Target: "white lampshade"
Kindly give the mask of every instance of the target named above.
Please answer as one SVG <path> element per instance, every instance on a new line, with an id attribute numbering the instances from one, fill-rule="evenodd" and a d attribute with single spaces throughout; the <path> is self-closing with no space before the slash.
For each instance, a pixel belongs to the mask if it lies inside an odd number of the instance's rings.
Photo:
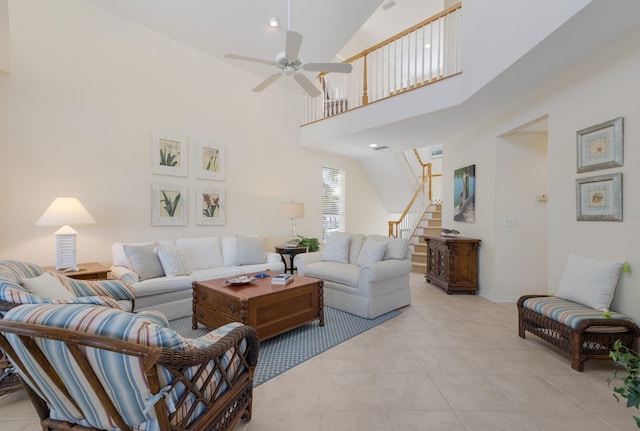
<path id="1" fill-rule="evenodd" d="M 89 224 L 96 223 L 95 220 L 77 198 L 69 197 L 58 197 L 53 201 L 38 220 L 35 225 L 46 226 L 55 226 L 77 224 Z"/>
<path id="2" fill-rule="evenodd" d="M 281 216 L 292 219 L 299 218 L 297 219 L 304 218 L 305 210 L 305 203 L 297 203 L 291 202 L 289 203 L 284 203 L 280 205 Z"/>
<path id="3" fill-rule="evenodd" d="M 76 252 L 77 232 L 68 225 L 73 224 L 91 224 L 96 222 L 93 218 L 77 198 L 65 197 L 57 197 L 49 206 L 38 220 L 35 225 L 46 226 L 62 226 L 59 230 L 55 232 L 56 238 L 56 270 L 67 268 L 73 270 L 78 270 L 76 263 Z"/>

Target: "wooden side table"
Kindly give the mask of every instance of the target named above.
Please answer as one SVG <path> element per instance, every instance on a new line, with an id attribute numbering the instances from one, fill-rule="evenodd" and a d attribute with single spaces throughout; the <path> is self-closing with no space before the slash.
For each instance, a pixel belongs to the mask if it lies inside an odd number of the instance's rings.
<path id="1" fill-rule="evenodd" d="M 449 294 L 455 291 L 466 291 L 474 295 L 479 288 L 478 281 L 478 250 L 481 240 L 472 238 L 432 236 L 422 236 L 427 246 L 427 267 L 425 277 L 427 282 L 440 286 Z"/>
<path id="2" fill-rule="evenodd" d="M 282 261 L 285 266 L 285 274 L 288 270 L 292 275 L 295 269 L 293 265 L 295 256 L 302 253 L 306 253 L 308 251 L 307 247 L 302 247 L 298 246 L 294 247 L 289 247 L 282 245 L 284 246 L 275 246 L 275 252 L 280 254 Z M 283 255 L 289 255 L 289 265 L 288 265 Z"/>
<path id="3" fill-rule="evenodd" d="M 57 273 L 75 279 L 84 280 L 107 279 L 110 269 L 100 263 L 94 262 L 90 262 L 78 264 L 79 271 L 70 271 L 66 272 L 63 270 L 56 271 L 55 267 L 51 266 L 43 267 L 43 270 Z"/>

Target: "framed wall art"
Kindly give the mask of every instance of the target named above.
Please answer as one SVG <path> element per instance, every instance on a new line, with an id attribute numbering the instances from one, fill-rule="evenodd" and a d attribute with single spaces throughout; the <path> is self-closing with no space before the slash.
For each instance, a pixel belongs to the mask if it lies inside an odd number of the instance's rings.
<path id="1" fill-rule="evenodd" d="M 577 131 L 577 171 L 578 173 L 623 166 L 623 116 L 582 130 Z"/>
<path id="2" fill-rule="evenodd" d="M 157 174 L 187 177 L 187 141 L 186 137 L 157 134 L 152 134 L 152 173 Z"/>
<path id="3" fill-rule="evenodd" d="M 196 206 L 196 225 L 225 225 L 225 218 L 226 202 L 224 189 L 217 187 L 210 187 L 202 186 L 197 188 L 196 193 L 196 199 L 194 199 Z"/>
<path id="4" fill-rule="evenodd" d="M 225 147 L 209 144 L 196 143 L 196 177 L 202 179 L 224 181 L 226 176 L 226 154 Z"/>
<path id="5" fill-rule="evenodd" d="M 443 152 L 442 145 L 437 145 L 429 148 L 430 156 L 431 159 L 442 158 Z"/>
<path id="6" fill-rule="evenodd" d="M 463 168 L 458 169 L 454 171 L 454 221 L 469 222 L 475 222 L 475 165 L 470 165 Z"/>
<path id="7" fill-rule="evenodd" d="M 603 175 L 576 179 L 576 194 L 577 216 L 578 221 L 623 221 L 622 194 L 622 173 Z"/>
<path id="8" fill-rule="evenodd" d="M 186 185 L 170 184 L 152 183 L 151 209 L 152 213 L 152 225 L 157 226 L 182 226 L 187 225 L 186 196 Z"/>

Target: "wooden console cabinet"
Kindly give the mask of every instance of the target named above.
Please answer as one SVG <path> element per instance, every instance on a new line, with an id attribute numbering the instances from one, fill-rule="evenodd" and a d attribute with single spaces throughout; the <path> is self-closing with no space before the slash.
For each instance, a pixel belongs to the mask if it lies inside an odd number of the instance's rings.
<path id="1" fill-rule="evenodd" d="M 449 295 L 454 291 L 466 291 L 473 295 L 478 289 L 478 250 L 481 240 L 461 237 L 422 236 L 427 245 L 426 281 L 441 286 Z"/>

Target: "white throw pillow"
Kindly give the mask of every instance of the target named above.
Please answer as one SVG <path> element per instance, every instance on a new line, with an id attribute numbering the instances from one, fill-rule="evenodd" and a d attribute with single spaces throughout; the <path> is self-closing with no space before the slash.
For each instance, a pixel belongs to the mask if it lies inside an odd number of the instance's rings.
<path id="1" fill-rule="evenodd" d="M 382 261 L 387 247 L 387 243 L 383 242 L 367 237 L 365 240 L 358 257 L 357 263 L 360 267 L 370 263 Z"/>
<path id="2" fill-rule="evenodd" d="M 333 232 L 327 239 L 322 256 L 322 261 L 328 261 L 342 263 L 348 263 L 349 247 L 349 242 L 350 234 L 339 232 Z"/>
<path id="3" fill-rule="evenodd" d="M 160 244 L 156 243 L 150 243 L 152 244 L 138 246 L 126 244 L 122 246 L 131 264 L 131 269 L 138 274 L 140 282 L 141 281 L 152 278 L 160 277 L 165 275 L 164 271 L 158 256 L 153 250 Z"/>
<path id="4" fill-rule="evenodd" d="M 165 274 L 170 277 L 184 275 L 189 275 L 192 271 L 191 266 L 186 256 L 180 247 L 175 247 L 159 246 L 154 250 L 158 255 Z"/>
<path id="5" fill-rule="evenodd" d="M 216 237 L 199 238 L 181 239 L 176 240 L 176 246 L 180 247 L 187 258 L 192 268 L 196 270 L 215 268 L 224 266 L 220 245 L 220 240 Z"/>
<path id="6" fill-rule="evenodd" d="M 237 265 L 260 264 L 266 262 L 266 240 L 267 239 L 255 236 L 246 236 L 236 235 L 237 247 Z"/>
<path id="7" fill-rule="evenodd" d="M 39 276 L 30 278 L 26 278 L 21 281 L 24 288 L 34 295 L 40 297 L 52 299 L 72 299 L 76 297 L 73 293 L 68 290 L 54 275 L 48 272 L 45 272 Z"/>
<path id="8" fill-rule="evenodd" d="M 569 300 L 573 301 L 600 311 L 606 311 L 609 307 L 613 298 L 619 275 L 623 267 L 623 263 L 603 261 L 579 255 L 571 252 L 559 285 L 557 296 Z"/>

